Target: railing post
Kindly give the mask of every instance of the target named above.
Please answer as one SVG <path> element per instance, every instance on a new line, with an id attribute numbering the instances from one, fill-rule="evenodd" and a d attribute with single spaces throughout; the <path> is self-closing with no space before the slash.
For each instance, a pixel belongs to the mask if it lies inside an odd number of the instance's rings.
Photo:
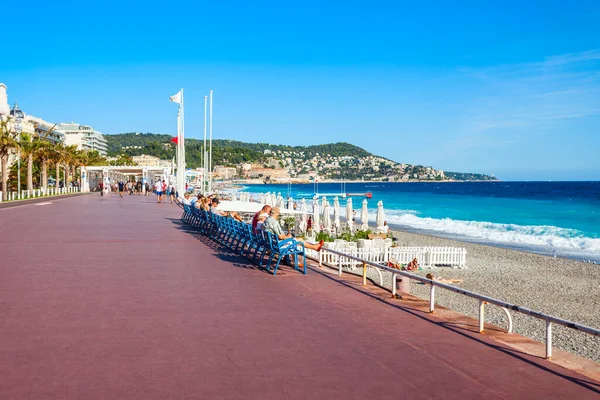
<path id="1" fill-rule="evenodd" d="M 546 359 L 551 359 L 552 355 L 552 323 L 548 320 L 546 320 Z"/>
<path id="2" fill-rule="evenodd" d="M 504 312 L 506 315 L 508 320 L 508 324 L 507 333 L 512 333 L 513 328 L 512 317 L 510 313 L 506 308 L 502 307 L 501 308 Z"/>
<path id="3" fill-rule="evenodd" d="M 431 283 L 430 290 L 430 297 L 429 312 L 432 313 L 434 312 L 435 296 L 435 286 L 432 284 Z"/>
<path id="4" fill-rule="evenodd" d="M 479 333 L 484 333 L 485 313 L 485 306 L 486 302 L 480 299 L 479 304 Z"/>
<path id="5" fill-rule="evenodd" d="M 318 257 L 319 265 L 318 263 L 319 268 L 322 268 L 322 256 L 323 252 L 321 251 L 319 251 L 318 253 Z"/>
<path id="6" fill-rule="evenodd" d="M 393 273 L 392 276 L 392 298 L 396 298 L 397 292 L 397 274 Z"/>
<path id="7" fill-rule="evenodd" d="M 367 276 L 366 274 L 367 270 L 367 266 L 366 262 L 363 262 L 363 286 L 366 286 L 367 282 Z"/>
<path id="8" fill-rule="evenodd" d="M 339 268 L 338 275 L 341 276 L 342 276 L 342 257 L 340 254 L 338 257 L 338 270 Z"/>

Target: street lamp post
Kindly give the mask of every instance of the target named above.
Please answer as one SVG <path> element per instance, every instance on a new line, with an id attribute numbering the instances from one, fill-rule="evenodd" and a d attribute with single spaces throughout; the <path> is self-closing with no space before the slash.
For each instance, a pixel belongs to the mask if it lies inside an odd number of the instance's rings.
<path id="1" fill-rule="evenodd" d="M 21 184 L 20 165 L 20 137 L 22 130 L 21 124 L 23 120 L 24 114 L 20 109 L 17 102 L 11 110 L 9 114 L 15 118 L 15 130 L 17 137 L 17 141 L 19 145 L 17 148 L 17 198 L 21 199 Z"/>

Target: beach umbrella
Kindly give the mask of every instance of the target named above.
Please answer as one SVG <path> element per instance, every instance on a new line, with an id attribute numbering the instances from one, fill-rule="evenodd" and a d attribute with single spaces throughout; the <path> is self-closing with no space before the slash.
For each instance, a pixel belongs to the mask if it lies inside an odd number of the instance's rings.
<path id="1" fill-rule="evenodd" d="M 299 225 L 300 229 L 303 233 L 305 233 L 307 229 L 307 219 L 308 221 L 307 208 L 306 201 L 307 200 L 303 199 L 301 201 L 300 210 L 302 213 L 301 220 Z"/>
<path id="2" fill-rule="evenodd" d="M 320 217 L 319 210 L 318 197 L 313 198 L 313 219 L 312 226 L 313 230 L 316 234 L 320 232 Z"/>
<path id="3" fill-rule="evenodd" d="M 285 201 L 284 199 L 280 194 L 277 199 L 277 207 L 281 208 L 279 209 L 284 209 L 285 207 Z"/>
<path id="4" fill-rule="evenodd" d="M 327 200 L 326 196 L 323 196 L 322 199 L 321 207 L 324 207 L 327 201 Z"/>
<path id="5" fill-rule="evenodd" d="M 287 209 L 292 210 L 293 208 L 293 206 L 294 202 L 292 197 L 290 196 L 287 201 Z"/>
<path id="6" fill-rule="evenodd" d="M 270 197 L 271 197 L 269 205 L 274 206 L 278 205 L 277 204 L 277 197 L 275 193 L 272 193 Z"/>
<path id="7" fill-rule="evenodd" d="M 231 194 L 231 201 L 237 201 L 236 194 L 237 193 L 233 192 Z"/>
<path id="8" fill-rule="evenodd" d="M 340 220 L 340 206 L 338 196 L 334 197 L 333 210 L 333 224 L 337 233 L 339 233 L 341 225 Z"/>
<path id="9" fill-rule="evenodd" d="M 347 225 L 349 230 L 352 231 L 353 229 L 353 220 L 352 222 L 353 214 L 353 208 L 352 199 L 350 196 L 347 200 L 346 209 L 346 223 Z"/>
<path id="10" fill-rule="evenodd" d="M 259 196 L 259 200 L 260 204 L 265 204 L 265 195 L 261 193 Z"/>
<path id="11" fill-rule="evenodd" d="M 322 222 L 323 231 L 328 231 L 326 232 L 331 233 L 332 222 L 331 221 L 330 209 L 329 202 L 325 200 L 325 204 L 323 205 L 322 212 Z"/>
<path id="12" fill-rule="evenodd" d="M 365 198 L 362 203 L 361 214 L 361 230 L 365 231 L 369 229 L 368 222 L 368 214 L 367 201 Z"/>
<path id="13" fill-rule="evenodd" d="M 383 205 L 383 201 L 379 201 L 377 204 L 376 223 L 378 232 L 382 232 L 384 228 L 383 228 L 385 220 Z"/>

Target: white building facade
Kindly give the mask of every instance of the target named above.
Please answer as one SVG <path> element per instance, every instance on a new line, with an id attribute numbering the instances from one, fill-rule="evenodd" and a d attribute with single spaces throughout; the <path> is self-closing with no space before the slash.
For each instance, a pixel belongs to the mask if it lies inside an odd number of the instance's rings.
<path id="1" fill-rule="evenodd" d="M 79 150 L 97 151 L 101 156 L 105 157 L 107 154 L 107 142 L 103 134 L 93 129 L 91 126 L 83 125 L 73 122 L 69 123 L 61 123 L 57 125 L 56 130 L 65 135 L 65 145 L 76 145 Z"/>

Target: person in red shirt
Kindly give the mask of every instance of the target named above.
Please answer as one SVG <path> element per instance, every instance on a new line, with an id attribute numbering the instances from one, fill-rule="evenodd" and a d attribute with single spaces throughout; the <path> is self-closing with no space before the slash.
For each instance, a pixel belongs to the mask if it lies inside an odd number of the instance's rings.
<path id="1" fill-rule="evenodd" d="M 167 186 L 167 185 L 164 179 L 163 178 L 162 185 L 162 200 L 166 200 Z"/>
<path id="2" fill-rule="evenodd" d="M 269 215 L 272 208 L 270 205 L 265 205 L 265 206 L 255 214 L 252 220 L 252 226 L 254 232 L 258 229 L 258 223 L 260 222 L 262 223 Z"/>

